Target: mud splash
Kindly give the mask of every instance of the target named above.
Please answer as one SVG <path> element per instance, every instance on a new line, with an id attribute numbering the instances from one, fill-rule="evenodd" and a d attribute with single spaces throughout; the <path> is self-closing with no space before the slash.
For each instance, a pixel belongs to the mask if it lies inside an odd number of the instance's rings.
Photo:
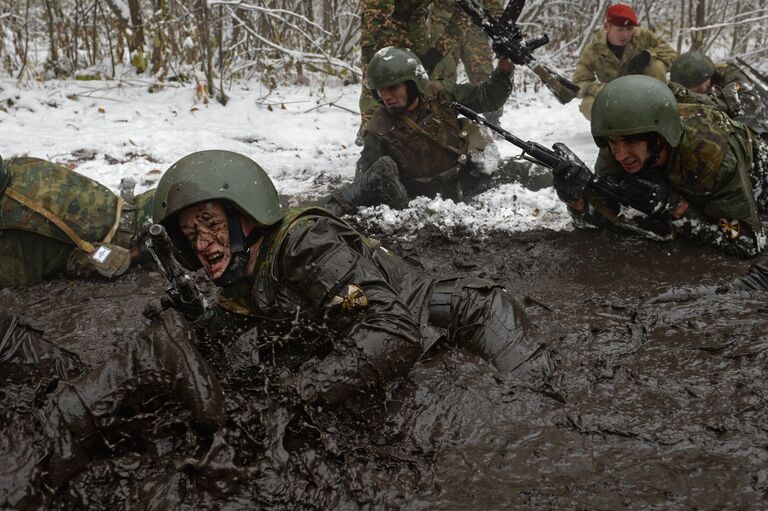
<path id="1" fill-rule="evenodd" d="M 763 508 L 768 497 L 768 386 L 766 379 L 765 295 L 744 293 L 703 297 L 691 302 L 655 304 L 646 300 L 672 286 L 712 281 L 745 271 L 746 263 L 691 245 L 663 245 L 628 239 L 625 235 L 606 232 L 500 234 L 485 240 L 446 237 L 429 231 L 414 241 L 385 240 L 384 245 L 431 272 L 465 274 L 498 280 L 523 301 L 538 330 L 536 335 L 549 341 L 558 365 L 545 385 L 530 385 L 506 379 L 481 359 L 443 345 L 420 362 L 405 379 L 374 395 L 362 395 L 335 410 L 299 406 L 270 386 L 284 364 L 272 365 L 273 353 L 253 354 L 261 339 L 246 334 L 225 349 L 206 354 L 223 385 L 227 425 L 214 435 L 197 429 L 178 407 L 160 407 L 152 412 L 153 428 L 93 453 L 93 460 L 54 497 L 52 509 L 91 508 L 183 509 L 324 508 L 493 509 L 568 508 Z M 0 308 L 21 314 L 51 340 L 78 354 L 85 364 L 96 367 L 148 325 L 141 312 L 148 299 L 159 297 L 165 285 L 159 275 L 138 271 L 112 285 L 59 280 L 26 290 L 0 292 Z M 3 406 L 31 398 L 27 391 L 7 387 L 2 390 Z M 321 353 L 328 338 L 312 348 Z M 29 408 L 18 407 L 12 413 L 29 413 Z M 15 428 L 15 422 L 4 421 L 3 428 Z"/>

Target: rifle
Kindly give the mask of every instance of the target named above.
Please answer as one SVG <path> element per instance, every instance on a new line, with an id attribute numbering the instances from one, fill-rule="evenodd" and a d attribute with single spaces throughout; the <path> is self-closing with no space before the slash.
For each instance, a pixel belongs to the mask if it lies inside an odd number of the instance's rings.
<path id="1" fill-rule="evenodd" d="M 735 60 L 749 69 L 755 77 L 757 77 L 763 84 L 768 85 L 768 75 L 766 75 L 761 72 L 739 57 L 736 57 Z"/>
<path id="2" fill-rule="evenodd" d="M 475 0 L 456 0 L 457 4 L 469 15 L 473 22 L 483 30 L 493 42 L 494 51 L 510 60 L 517 65 L 525 65 L 536 74 L 562 104 L 566 104 L 575 98 L 579 91 L 579 86 L 541 63 L 537 62 L 532 52 L 536 49 L 548 43 L 550 38 L 545 34 L 537 38 L 526 40 L 524 35 L 516 23 L 523 8 L 526 0 L 510 0 L 501 17 L 497 21 L 487 9 L 477 4 Z"/>
<path id="3" fill-rule="evenodd" d="M 509 142 L 523 150 L 523 158 L 548 168 L 552 169 L 560 163 L 567 161 L 582 166 L 586 165 L 563 143 L 554 143 L 552 150 L 534 141 L 524 141 L 496 124 L 490 122 L 473 110 L 457 102 L 452 102 L 450 106 L 453 110 L 474 122 L 487 127 L 500 135 Z M 602 215 L 617 227 L 637 233 L 643 236 L 656 241 L 668 241 L 672 239 L 671 234 L 661 234 L 628 222 L 613 211 L 610 206 L 605 203 L 601 196 L 606 196 L 620 204 L 625 204 L 639 211 L 643 211 L 642 206 L 629 204 L 621 190 L 619 182 L 609 176 L 596 176 L 591 171 L 592 177 L 585 191 L 585 199 Z"/>
<path id="4" fill-rule="evenodd" d="M 188 320 L 194 323 L 207 320 L 210 316 L 212 310 L 206 297 L 177 260 L 174 255 L 172 242 L 165 228 L 159 224 L 153 224 L 149 229 L 149 236 L 145 244 L 160 270 L 168 279 L 170 286 L 166 291 L 167 296 L 163 300 L 163 308 L 173 307 L 180 311 Z"/>

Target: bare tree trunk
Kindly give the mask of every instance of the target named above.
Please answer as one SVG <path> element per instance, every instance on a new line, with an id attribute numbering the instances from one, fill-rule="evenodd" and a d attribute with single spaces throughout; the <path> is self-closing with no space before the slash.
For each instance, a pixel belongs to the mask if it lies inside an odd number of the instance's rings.
<path id="1" fill-rule="evenodd" d="M 695 0 L 695 18 L 693 26 L 695 28 L 703 27 L 706 23 L 706 0 Z M 700 50 L 704 47 L 705 31 L 701 30 L 697 30 L 692 32 L 691 50 Z"/>
<path id="2" fill-rule="evenodd" d="M 16 79 L 22 79 L 23 74 L 27 67 L 28 52 L 29 42 L 29 16 L 30 0 L 27 0 L 26 3 L 24 21 L 24 48 L 22 58 L 22 66 Z"/>
<path id="3" fill-rule="evenodd" d="M 58 66 L 58 51 L 56 41 L 54 14 L 51 4 L 51 0 L 45 0 L 44 4 L 46 15 L 46 21 L 48 30 L 49 44 L 49 55 L 48 59 L 56 69 Z"/>
<path id="4" fill-rule="evenodd" d="M 197 11 L 198 33 L 201 47 L 203 54 L 203 62 L 204 72 L 206 79 L 207 92 L 210 97 L 214 97 L 215 87 L 213 80 L 212 50 L 210 42 L 209 29 L 210 12 L 206 0 L 197 0 Z"/>

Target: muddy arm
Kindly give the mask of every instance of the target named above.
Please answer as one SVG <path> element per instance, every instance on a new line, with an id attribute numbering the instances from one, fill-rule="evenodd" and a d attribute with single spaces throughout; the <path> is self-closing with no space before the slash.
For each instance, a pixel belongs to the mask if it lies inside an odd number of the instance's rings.
<path id="1" fill-rule="evenodd" d="M 284 246 L 280 261 L 280 274 L 286 278 L 290 287 L 301 293 L 317 307 L 324 309 L 329 324 L 345 336 L 324 359 L 307 362 L 287 383 L 307 401 L 321 400 L 329 404 L 339 403 L 354 393 L 406 374 L 421 353 L 418 325 L 407 306 L 394 291 L 371 257 L 371 251 L 363 239 L 350 227 L 336 220 L 323 218 L 308 227 L 304 227 L 292 233 Z"/>

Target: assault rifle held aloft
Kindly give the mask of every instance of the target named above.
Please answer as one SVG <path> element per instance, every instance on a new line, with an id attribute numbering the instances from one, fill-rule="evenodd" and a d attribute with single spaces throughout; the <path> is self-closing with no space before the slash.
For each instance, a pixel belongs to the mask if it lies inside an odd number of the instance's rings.
<path id="1" fill-rule="evenodd" d="M 483 30 L 493 42 L 493 47 L 497 54 L 509 58 L 515 65 L 526 65 L 538 76 L 562 104 L 566 104 L 575 98 L 579 91 L 578 85 L 537 61 L 531 52 L 548 43 L 550 38 L 545 34 L 538 38 L 526 40 L 524 35 L 516 23 L 525 4 L 525 0 L 510 0 L 501 17 L 497 21 L 488 10 L 480 5 L 474 0 L 456 0 L 457 4 L 469 15 L 473 22 Z"/>
<path id="2" fill-rule="evenodd" d="M 487 127 L 500 135 L 509 142 L 523 150 L 523 157 L 532 162 L 551 169 L 563 162 L 568 162 L 586 166 L 565 144 L 557 143 L 550 149 L 536 142 L 524 141 L 501 127 L 488 121 L 473 110 L 457 102 L 452 102 L 450 106 L 453 110 L 474 122 Z M 615 226 L 631 231 L 656 241 L 668 241 L 672 239 L 672 234 L 665 232 L 660 233 L 653 229 L 648 229 L 626 221 L 617 215 L 608 205 L 604 204 L 599 195 L 606 196 L 620 204 L 624 204 L 643 212 L 643 206 L 629 203 L 621 189 L 619 182 L 608 176 L 596 176 L 590 171 L 592 177 L 585 191 L 585 197 L 587 201 Z"/>
<path id="3" fill-rule="evenodd" d="M 205 296 L 174 256 L 173 244 L 165 228 L 159 224 L 153 224 L 149 229 L 149 236 L 145 245 L 161 271 L 169 281 L 170 285 L 166 292 L 167 296 L 163 303 L 163 308 L 174 307 L 193 323 L 205 320 L 210 316 L 212 310 Z"/>

